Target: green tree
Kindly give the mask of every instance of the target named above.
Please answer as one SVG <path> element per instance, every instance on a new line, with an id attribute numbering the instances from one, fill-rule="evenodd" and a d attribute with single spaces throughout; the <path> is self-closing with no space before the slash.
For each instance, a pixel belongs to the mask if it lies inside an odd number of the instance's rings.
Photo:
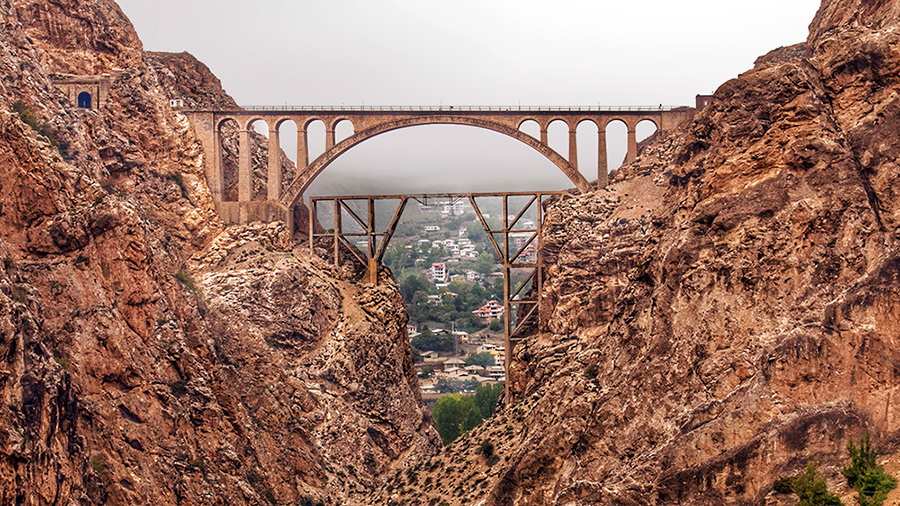
<path id="1" fill-rule="evenodd" d="M 487 240 L 487 235 L 479 220 L 474 222 L 470 222 L 466 224 L 466 228 L 467 236 L 470 240 L 477 242 L 485 243 Z"/>
<path id="2" fill-rule="evenodd" d="M 786 477 L 778 479 L 774 485 L 775 490 L 782 493 L 795 493 L 799 498 L 798 506 L 841 506 L 842 504 L 838 496 L 828 492 L 825 477 L 817 471 L 818 463 L 815 456 L 811 454 L 805 471 L 798 476 L 793 478 Z"/>
<path id="3" fill-rule="evenodd" d="M 458 394 L 447 394 L 438 399 L 432 413 L 442 441 L 445 446 L 450 444 L 460 436 L 478 425 L 483 420 L 471 397 Z"/>
<path id="4" fill-rule="evenodd" d="M 501 382 L 493 385 L 487 385 L 479 386 L 476 390 L 474 398 L 474 403 L 479 410 L 483 418 L 487 419 L 492 416 L 496 409 L 500 395 L 503 394 L 504 386 Z"/>
<path id="5" fill-rule="evenodd" d="M 449 334 L 443 334 L 437 335 L 428 330 L 426 330 L 412 340 L 411 345 L 419 350 L 428 351 L 451 351 L 455 349 L 455 344 L 456 336 Z"/>
<path id="6" fill-rule="evenodd" d="M 492 319 L 489 324 L 489 327 L 491 331 L 498 332 L 502 330 L 503 326 L 500 320 L 498 319 Z"/>
<path id="7" fill-rule="evenodd" d="M 415 292 L 427 292 L 427 283 L 420 275 L 408 275 L 400 282 L 400 290 L 404 300 L 408 303 L 414 300 Z"/>
<path id="8" fill-rule="evenodd" d="M 480 253 L 476 259 L 474 269 L 478 272 L 484 275 L 491 273 L 494 269 L 494 255 L 486 251 Z"/>
<path id="9" fill-rule="evenodd" d="M 457 330 L 461 330 L 467 332 L 474 332 L 483 329 L 484 325 L 480 318 L 469 312 L 465 312 L 461 313 L 458 313 L 458 317 L 453 320 Z"/>
<path id="10" fill-rule="evenodd" d="M 882 467 L 876 464 L 877 454 L 872 447 L 869 434 L 867 432 L 860 440 L 858 448 L 851 439 L 848 444 L 848 451 L 852 462 L 842 469 L 842 473 L 847 479 L 849 486 L 858 492 L 857 501 L 861 506 L 881 506 L 887 497 L 887 493 L 897 487 L 897 479 L 885 473 Z"/>
<path id="11" fill-rule="evenodd" d="M 483 367 L 491 366 L 495 365 L 495 361 L 494 356 L 489 353 L 477 353 L 469 356 L 466 360 L 466 365 L 468 366 L 475 365 Z"/>

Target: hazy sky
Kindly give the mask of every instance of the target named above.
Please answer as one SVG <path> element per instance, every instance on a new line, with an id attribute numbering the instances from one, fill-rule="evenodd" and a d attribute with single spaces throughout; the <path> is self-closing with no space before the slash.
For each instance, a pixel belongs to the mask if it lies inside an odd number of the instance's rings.
<path id="1" fill-rule="evenodd" d="M 693 105 L 695 94 L 711 93 L 723 82 L 752 67 L 755 58 L 779 46 L 802 42 L 818 5 L 818 0 L 758 0 L 752 3 L 705 0 L 655 0 L 610 2 L 605 0 L 312 0 L 118 0 L 149 50 L 192 53 L 210 67 L 237 102 L 243 105 L 587 105 Z M 554 166 L 523 144 L 499 134 L 469 127 L 429 126 L 397 131 L 369 140 L 345 154 L 320 177 L 316 184 L 330 187 L 339 182 L 393 179 L 391 186 L 413 191 L 513 189 L 507 178 L 517 178 L 517 189 L 548 189 L 569 186 Z M 589 179 L 596 178 L 596 133 L 579 130 L 579 163 Z M 610 132 L 610 167 L 619 165 L 624 153 L 624 132 Z M 566 155 L 567 143 L 563 132 L 551 132 L 551 145 Z M 312 132 L 311 144 L 325 144 L 320 132 Z"/>

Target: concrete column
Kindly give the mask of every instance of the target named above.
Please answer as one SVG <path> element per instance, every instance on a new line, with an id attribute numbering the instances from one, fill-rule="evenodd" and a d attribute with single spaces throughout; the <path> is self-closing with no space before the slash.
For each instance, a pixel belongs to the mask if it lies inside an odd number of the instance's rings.
<path id="1" fill-rule="evenodd" d="M 309 164 L 308 141 L 308 135 L 304 127 L 301 123 L 297 123 L 298 130 L 297 133 L 297 170 L 298 176 Z"/>
<path id="2" fill-rule="evenodd" d="M 214 155 L 210 161 L 212 168 L 212 177 L 208 179 L 208 184 L 214 201 L 220 202 L 224 200 L 224 165 L 221 133 L 217 128 L 214 134 L 214 147 L 213 149 Z"/>
<path id="3" fill-rule="evenodd" d="M 285 212 L 284 217 L 284 221 L 290 238 L 293 239 L 294 235 L 294 230 L 295 226 L 294 219 L 294 207 L 288 207 Z M 310 241 L 311 246 L 313 241 Z"/>
<path id="4" fill-rule="evenodd" d="M 223 186 L 221 136 L 216 124 L 216 117 L 211 113 L 190 113 L 188 117 L 194 128 L 195 134 L 202 144 L 204 155 L 204 171 L 213 202 L 221 202 L 223 198 Z"/>
<path id="5" fill-rule="evenodd" d="M 542 144 L 549 146 L 548 137 L 548 131 L 546 127 L 541 127 L 540 132 L 540 139 Z"/>
<path id="6" fill-rule="evenodd" d="M 278 201 L 281 195 L 282 177 L 280 139 L 276 124 L 272 123 L 269 127 L 268 160 L 267 189 L 267 199 L 270 201 Z"/>
<path id="7" fill-rule="evenodd" d="M 238 202 L 248 202 L 252 200 L 252 181 L 250 131 L 245 129 L 239 131 L 239 157 L 238 180 Z"/>
<path id="8" fill-rule="evenodd" d="M 637 154 L 637 149 L 636 132 L 634 127 L 628 127 L 627 138 L 627 150 L 625 162 L 627 165 L 635 161 Z"/>
<path id="9" fill-rule="evenodd" d="M 330 129 L 326 130 L 326 151 L 330 150 L 336 143 L 335 131 Z"/>
<path id="10" fill-rule="evenodd" d="M 575 129 L 570 129 L 569 134 L 569 161 L 572 166 L 577 169 L 578 168 L 577 153 L 577 137 Z"/>
<path id="11" fill-rule="evenodd" d="M 608 170 L 607 147 L 607 139 L 605 130 L 599 130 L 598 148 L 598 178 L 597 182 L 598 188 L 604 188 L 608 183 Z"/>

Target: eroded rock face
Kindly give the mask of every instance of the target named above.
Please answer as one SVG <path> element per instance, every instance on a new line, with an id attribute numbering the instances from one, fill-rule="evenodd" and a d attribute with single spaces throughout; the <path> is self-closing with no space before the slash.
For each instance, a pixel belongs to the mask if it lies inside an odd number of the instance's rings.
<path id="1" fill-rule="evenodd" d="M 754 69 L 720 87 L 713 105 L 701 112 L 691 125 L 647 147 L 634 165 L 623 169 L 610 189 L 551 204 L 545 221 L 546 275 L 542 331 L 515 349 L 511 388 L 514 396 L 505 411 L 433 461 L 389 482 L 376 498 L 422 504 L 441 499 L 453 504 L 519 505 L 586 504 L 793 504 L 792 499 L 772 492 L 775 479 L 801 471 L 810 452 L 818 454 L 832 487 L 854 501 L 838 471 L 847 461 L 846 443 L 871 430 L 890 471 L 897 472 L 900 423 L 896 403 L 900 354 L 895 344 L 900 333 L 897 172 L 900 42 L 896 30 L 899 2 L 825 1 L 805 43 L 761 57 Z M 491 466 L 477 451 L 483 438 L 496 442 L 499 460 Z M 452 466 L 458 478 L 440 481 L 441 470 Z"/>
<path id="2" fill-rule="evenodd" d="M 53 1 L 0 3 L 0 303 L 0 504 L 298 504 L 308 498 L 336 505 L 378 483 L 384 473 L 410 464 L 434 450 L 438 438 L 418 395 L 405 332 L 405 312 L 395 286 L 386 278 L 379 288 L 357 286 L 341 271 L 311 259 L 307 249 L 296 249 L 281 225 L 225 228 L 217 218 L 203 174 L 202 152 L 185 117 L 169 107 L 170 97 L 196 105 L 234 104 L 212 75 L 189 55 L 144 55 L 134 30 L 114 4 L 104 1 Z M 122 67 L 101 110 L 79 110 L 51 85 L 53 73 L 102 73 Z M 9 112 L 19 99 L 54 134 L 56 145 Z"/>
<path id="3" fill-rule="evenodd" d="M 98 75 L 119 68 L 123 69 L 140 63 L 142 58 L 142 44 L 126 16 L 113 0 L 99 0 L 88 2 L 73 0 L 44 1 L 12 0 L 11 5 L 24 33 L 36 43 L 35 48 L 44 67 L 55 73 Z"/>

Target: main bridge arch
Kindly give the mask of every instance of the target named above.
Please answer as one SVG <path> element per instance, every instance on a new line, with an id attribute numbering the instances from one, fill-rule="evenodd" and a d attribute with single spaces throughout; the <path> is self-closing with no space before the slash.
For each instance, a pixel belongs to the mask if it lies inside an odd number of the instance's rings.
<path id="1" fill-rule="evenodd" d="M 428 125 L 457 125 L 470 126 L 489 130 L 503 134 L 519 141 L 533 148 L 549 160 L 561 170 L 576 188 L 584 192 L 591 191 L 590 184 L 574 165 L 544 142 L 506 124 L 479 118 L 451 115 L 436 115 L 405 118 L 380 124 L 356 133 L 332 146 L 308 165 L 285 191 L 280 201 L 285 207 L 292 207 L 300 202 L 303 193 L 320 173 L 345 152 L 369 139 L 388 132 L 410 127 Z"/>

